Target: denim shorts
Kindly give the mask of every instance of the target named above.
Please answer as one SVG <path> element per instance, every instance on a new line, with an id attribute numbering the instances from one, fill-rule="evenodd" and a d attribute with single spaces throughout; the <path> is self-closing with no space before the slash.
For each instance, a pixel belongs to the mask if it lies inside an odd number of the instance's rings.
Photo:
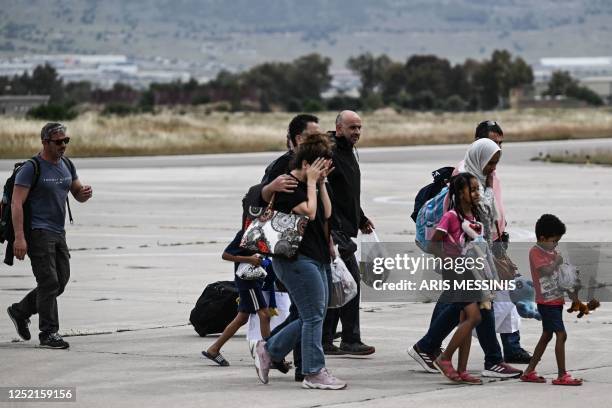
<path id="1" fill-rule="evenodd" d="M 565 329 L 562 317 L 563 311 L 563 305 L 552 305 L 536 304 L 540 315 L 541 313 L 543 330 L 550 332 L 565 332 Z"/>

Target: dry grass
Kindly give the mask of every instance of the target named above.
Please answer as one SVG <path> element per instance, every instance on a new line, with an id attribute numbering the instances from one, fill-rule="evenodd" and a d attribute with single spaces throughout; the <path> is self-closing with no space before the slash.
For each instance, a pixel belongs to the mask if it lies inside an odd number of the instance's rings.
<path id="1" fill-rule="evenodd" d="M 93 112 L 85 113 L 67 124 L 71 139 L 70 156 L 157 155 L 283 150 L 287 125 L 293 115 L 289 113 L 217 113 L 207 114 L 201 109 L 193 109 L 184 115 L 172 109 L 153 115 L 147 114 L 124 117 L 105 117 Z M 472 141 L 475 124 L 484 119 L 492 119 L 500 122 L 509 141 L 566 139 L 573 138 L 612 137 L 612 111 L 607 109 L 543 110 L 506 111 L 467 113 L 397 113 L 389 109 L 363 115 L 364 130 L 360 146 L 382 146 L 461 143 Z M 0 117 L 0 157 L 9 158 L 25 157 L 40 149 L 39 131 L 44 122 L 6 117 Z M 318 113 L 323 129 L 332 129 L 335 117 L 335 112 Z"/>
<path id="2" fill-rule="evenodd" d="M 579 164 L 594 164 L 599 165 L 612 166 L 612 151 L 599 151 L 595 152 L 591 151 L 586 151 L 572 152 L 565 150 L 567 151 L 556 151 L 546 154 L 547 155 L 542 154 L 538 157 L 533 158 L 534 161 L 539 161 L 556 163 Z"/>

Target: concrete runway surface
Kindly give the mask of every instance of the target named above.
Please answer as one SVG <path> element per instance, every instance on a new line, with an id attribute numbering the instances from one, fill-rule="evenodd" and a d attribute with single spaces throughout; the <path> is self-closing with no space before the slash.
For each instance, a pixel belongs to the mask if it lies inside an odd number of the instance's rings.
<path id="1" fill-rule="evenodd" d="M 377 347 L 375 355 L 364 358 L 329 357 L 328 364 L 333 373 L 349 382 L 349 390 L 332 392 L 302 390 L 290 375 L 273 373 L 269 386 L 260 384 L 253 369 L 243 330 L 222 349 L 231 367 L 214 367 L 198 355 L 215 337 L 200 339 L 187 323 L 189 312 L 206 284 L 219 280 L 232 280 L 232 265 L 221 260 L 220 254 L 240 225 L 240 199 L 249 186 L 258 182 L 266 165 L 281 153 L 256 154 L 137 158 L 74 159 L 82 181 L 94 187 L 94 198 L 84 205 L 72 202 L 75 225 L 67 225 L 68 243 L 72 250 L 72 279 L 59 301 L 61 333 L 72 335 L 70 351 L 36 349 L 37 341 L 20 342 L 6 313 L 0 321 L 0 386 L 76 386 L 77 402 L 65 406 L 207 406 L 305 407 L 316 406 L 461 407 L 534 405 L 568 407 L 578 406 L 605 407 L 612 380 L 612 313 L 609 302 L 593 314 L 580 320 L 566 313 L 564 317 L 568 330 L 567 367 L 587 382 L 580 388 L 553 388 L 549 385 L 523 384 L 515 380 L 490 383 L 480 387 L 450 385 L 439 375 L 422 373 L 405 351 L 424 333 L 433 305 L 405 303 L 363 303 L 362 328 L 364 341 Z M 534 222 L 545 211 L 559 216 L 569 228 L 564 241 L 612 241 L 611 190 L 612 168 L 530 162 L 540 152 L 594 148 L 611 149 L 612 140 L 584 140 L 567 142 L 506 143 L 498 171 L 504 190 L 504 199 L 512 240 L 533 241 Z M 386 241 L 413 241 L 415 229 L 410 216 L 416 191 L 431 180 L 430 171 L 445 165 L 454 165 L 463 158 L 466 145 L 361 149 L 363 208 L 376 225 L 379 236 Z M 35 284 L 27 260 L 12 267 L 0 265 L 0 304 L 5 307 L 23 297 Z M 532 351 L 541 331 L 540 322 L 525 320 L 521 329 L 523 346 Z M 555 370 L 553 349 L 549 348 L 538 371 L 551 379 Z M 482 350 L 474 341 L 469 367 L 474 373 L 482 369 Z M 0 170 L 6 173 L 14 161 L 2 160 Z M 35 339 L 38 320 L 34 316 L 31 327 Z"/>

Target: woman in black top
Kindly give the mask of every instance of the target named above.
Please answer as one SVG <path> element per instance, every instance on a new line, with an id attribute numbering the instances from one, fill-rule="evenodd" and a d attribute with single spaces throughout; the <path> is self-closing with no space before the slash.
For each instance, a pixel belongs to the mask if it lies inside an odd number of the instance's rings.
<path id="1" fill-rule="evenodd" d="M 326 134 L 312 134 L 307 136 L 296 152 L 293 169 L 289 174 L 297 180 L 298 186 L 293 193 L 277 193 L 274 199 L 274 209 L 286 213 L 292 212 L 308 216 L 309 220 L 299 247 L 297 257 L 290 259 L 278 257 L 273 257 L 273 266 L 277 277 L 287 289 L 298 309 L 301 318 L 290 323 L 266 341 L 261 341 L 256 345 L 255 362 L 256 370 L 261 381 L 267 384 L 269 367 L 272 361 L 281 361 L 293 348 L 297 341 L 301 338 L 303 387 L 322 389 L 341 389 L 346 387 L 346 383 L 332 376 L 325 367 L 325 360 L 322 345 L 322 327 L 328 300 L 327 276 L 325 268 L 330 262 L 329 238 L 325 224 L 331 216 L 332 209 L 330 200 L 325 184 L 325 179 L 331 170 L 331 142 Z"/>

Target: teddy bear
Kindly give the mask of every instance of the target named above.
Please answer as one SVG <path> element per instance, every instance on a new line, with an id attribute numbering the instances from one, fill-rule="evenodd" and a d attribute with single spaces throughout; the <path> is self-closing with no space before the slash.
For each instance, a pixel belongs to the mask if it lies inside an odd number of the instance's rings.
<path id="1" fill-rule="evenodd" d="M 596 299 L 592 299 L 586 304 L 581 301 L 578 297 L 578 293 L 582 286 L 580 278 L 580 272 L 577 267 L 565 262 L 554 272 L 560 288 L 567 292 L 572 302 L 571 307 L 566 311 L 569 313 L 578 312 L 577 318 L 581 318 L 600 306 L 600 302 Z"/>
<path id="2" fill-rule="evenodd" d="M 600 302 L 596 299 L 592 299 L 586 304 L 580 301 L 576 301 L 572 302 L 571 307 L 566 311 L 570 313 L 576 312 L 574 311 L 579 312 L 577 316 L 578 318 L 582 318 L 583 316 L 588 314 L 596 309 L 600 306 Z"/>
<path id="3" fill-rule="evenodd" d="M 522 276 L 518 276 L 514 279 L 515 285 L 515 289 L 509 292 L 512 301 L 515 305 L 520 316 L 524 318 L 532 318 L 537 320 L 541 320 L 541 316 L 537 309 L 537 306 L 535 302 L 535 292 L 533 282 Z"/>

